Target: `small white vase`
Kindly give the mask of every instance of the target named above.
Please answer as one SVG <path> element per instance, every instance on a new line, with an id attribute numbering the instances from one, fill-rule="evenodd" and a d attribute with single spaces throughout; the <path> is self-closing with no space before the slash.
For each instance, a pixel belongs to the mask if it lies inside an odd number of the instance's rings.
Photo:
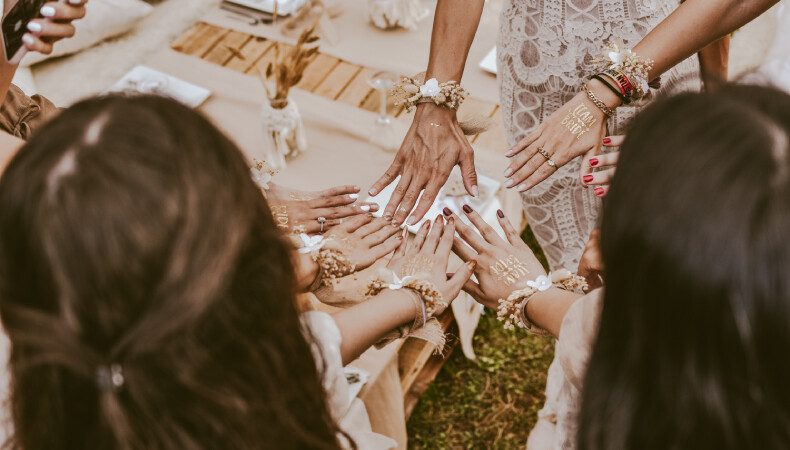
<path id="1" fill-rule="evenodd" d="M 419 21 L 430 15 L 430 11 L 422 5 L 421 0 L 366 0 L 366 15 L 371 23 L 382 29 L 392 29 L 400 27 L 415 30 Z"/>
<path id="2" fill-rule="evenodd" d="M 273 170 L 278 171 L 285 168 L 287 160 L 296 156 L 306 150 L 307 144 L 303 122 L 296 104 L 291 99 L 283 101 L 286 105 L 282 108 L 276 108 L 267 100 L 262 107 L 262 115 L 264 134 L 264 146 L 265 160 Z"/>

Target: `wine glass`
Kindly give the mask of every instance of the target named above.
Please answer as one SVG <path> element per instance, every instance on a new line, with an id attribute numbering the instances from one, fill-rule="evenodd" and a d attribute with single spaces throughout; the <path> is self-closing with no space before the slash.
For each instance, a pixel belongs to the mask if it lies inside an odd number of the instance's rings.
<path id="1" fill-rule="evenodd" d="M 387 91 L 392 88 L 398 80 L 397 75 L 386 71 L 380 71 L 371 75 L 367 81 L 371 87 L 380 92 L 379 116 L 375 119 L 370 139 L 372 143 L 381 147 L 386 151 L 396 151 L 399 146 L 395 136 L 394 123 L 394 118 L 387 115 Z"/>

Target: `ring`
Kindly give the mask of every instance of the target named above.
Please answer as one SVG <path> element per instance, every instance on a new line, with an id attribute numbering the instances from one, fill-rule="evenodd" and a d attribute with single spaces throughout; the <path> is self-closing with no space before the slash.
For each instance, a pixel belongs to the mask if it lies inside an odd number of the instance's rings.
<path id="1" fill-rule="evenodd" d="M 326 221 L 326 218 L 324 217 L 319 217 L 315 220 L 317 220 L 321 227 L 319 232 L 323 232 L 324 230 L 324 225 Z"/>
<path id="2" fill-rule="evenodd" d="M 556 167 L 556 164 L 551 158 L 547 151 L 542 147 L 538 147 L 537 150 L 546 160 L 547 164 L 552 167 Z"/>

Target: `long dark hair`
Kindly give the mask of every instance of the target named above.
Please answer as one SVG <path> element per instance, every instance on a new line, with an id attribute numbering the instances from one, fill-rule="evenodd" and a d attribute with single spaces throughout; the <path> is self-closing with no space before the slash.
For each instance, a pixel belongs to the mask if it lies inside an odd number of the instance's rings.
<path id="1" fill-rule="evenodd" d="M 584 384 L 578 447 L 583 450 L 662 449 L 790 449 L 790 96 L 768 87 L 728 86 L 713 94 L 684 94 L 654 103 L 636 118 L 622 148 L 622 156 L 605 205 L 601 240 L 606 272 L 604 302 L 598 337 L 593 349 Z"/>
<path id="2" fill-rule="evenodd" d="M 310 346 L 302 334 L 295 304 L 295 278 L 289 248 L 279 234 L 265 200 L 252 181 L 240 150 L 202 116 L 172 101 L 154 97 L 107 97 L 78 102 L 40 130 L 15 156 L 0 180 L 0 316 L 11 342 L 13 434 L 9 447 L 21 449 L 183 449 L 338 448 L 337 427 L 330 415 Z"/>

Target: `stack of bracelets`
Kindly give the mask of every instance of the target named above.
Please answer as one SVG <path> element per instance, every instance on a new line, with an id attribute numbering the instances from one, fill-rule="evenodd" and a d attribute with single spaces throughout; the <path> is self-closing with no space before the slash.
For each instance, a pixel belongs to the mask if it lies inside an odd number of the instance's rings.
<path id="1" fill-rule="evenodd" d="M 592 61 L 601 72 L 590 77 L 601 82 L 609 89 L 625 104 L 629 104 L 633 101 L 648 97 L 651 88 L 657 89 L 660 85 L 660 77 L 648 82 L 649 72 L 652 68 L 653 60 L 640 57 L 625 46 L 621 38 L 609 41 L 603 48 L 603 54 Z M 613 111 L 604 105 L 587 89 L 583 89 L 591 100 L 609 117 Z"/>
<path id="2" fill-rule="evenodd" d="M 457 110 L 466 97 L 467 93 L 456 81 L 447 81 L 440 84 L 434 77 L 422 83 L 419 76 L 414 78 L 403 77 L 400 82 L 391 89 L 390 93 L 395 100 L 395 104 L 399 106 L 404 106 L 408 113 L 420 103 L 430 103 L 452 109 Z"/>

